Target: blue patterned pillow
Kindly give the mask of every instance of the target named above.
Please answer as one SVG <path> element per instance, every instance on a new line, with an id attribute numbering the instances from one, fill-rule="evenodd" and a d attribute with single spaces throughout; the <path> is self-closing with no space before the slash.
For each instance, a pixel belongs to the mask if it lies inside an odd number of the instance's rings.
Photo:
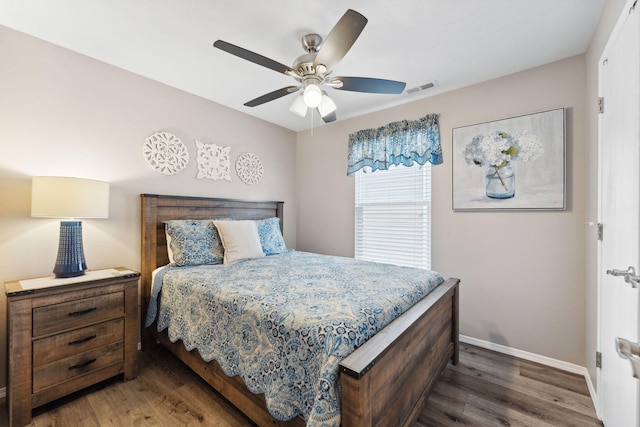
<path id="1" fill-rule="evenodd" d="M 192 266 L 206 264 L 222 264 L 224 255 L 224 249 L 216 228 L 211 220 L 170 220 L 165 222 L 165 227 L 169 259 L 172 265 L 177 266 Z"/>
<path id="2" fill-rule="evenodd" d="M 256 221 L 259 237 L 263 252 L 267 255 L 279 254 L 287 250 L 281 231 L 279 218 L 275 217 Z"/>

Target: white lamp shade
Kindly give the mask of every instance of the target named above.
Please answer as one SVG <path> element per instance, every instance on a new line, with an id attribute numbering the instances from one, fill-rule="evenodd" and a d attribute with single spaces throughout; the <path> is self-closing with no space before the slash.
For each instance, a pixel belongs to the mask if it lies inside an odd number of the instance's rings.
<path id="1" fill-rule="evenodd" d="M 289 109 L 292 112 L 302 117 L 305 117 L 307 112 L 307 106 L 305 103 L 304 98 L 302 94 L 296 96 L 294 100 Z"/>
<path id="2" fill-rule="evenodd" d="M 61 177 L 34 177 L 32 181 L 32 194 L 31 217 L 73 218 L 108 218 L 109 212 L 109 184 L 101 181 L 77 178 Z"/>
<path id="3" fill-rule="evenodd" d="M 304 100 L 306 105 L 311 108 L 316 108 L 321 102 L 322 96 L 322 92 L 320 88 L 315 84 L 310 84 L 305 87 L 304 93 Z"/>
<path id="4" fill-rule="evenodd" d="M 321 117 L 324 117 L 334 112 L 337 108 L 336 104 L 332 101 L 330 97 L 323 91 L 322 99 L 320 104 L 318 107 L 318 112 L 320 113 Z"/>

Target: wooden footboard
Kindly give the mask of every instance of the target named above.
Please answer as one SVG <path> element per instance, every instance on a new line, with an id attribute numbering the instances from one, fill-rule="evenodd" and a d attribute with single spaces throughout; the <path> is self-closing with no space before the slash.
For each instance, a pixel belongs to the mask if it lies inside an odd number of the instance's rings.
<path id="1" fill-rule="evenodd" d="M 458 360 L 458 298 L 459 280 L 450 278 L 342 361 L 340 369 L 342 427 L 391 426 L 408 426 L 416 417 L 433 384 L 450 359 L 456 365 Z M 150 294 L 152 270 L 168 262 L 163 221 L 173 219 L 194 219 L 217 218 L 259 219 L 276 216 L 282 219 L 283 202 L 257 202 L 191 197 L 142 195 L 142 319 L 144 324 Z M 263 396 L 252 394 L 239 377 L 228 378 L 215 362 L 204 362 L 196 350 L 188 352 L 180 341 L 171 344 L 165 333 L 158 333 L 153 326 L 143 331 L 143 349 L 150 349 L 159 341 L 259 426 L 297 427 L 306 425 L 301 416 L 286 422 L 276 420 L 268 413 Z"/>
<path id="2" fill-rule="evenodd" d="M 458 335 L 458 279 L 449 279 L 404 314 L 375 335 L 340 363 L 341 407 L 342 426 L 349 427 L 387 426 L 394 427 L 409 425 L 417 416 L 433 384 L 450 359 L 457 365 L 459 352 Z"/>

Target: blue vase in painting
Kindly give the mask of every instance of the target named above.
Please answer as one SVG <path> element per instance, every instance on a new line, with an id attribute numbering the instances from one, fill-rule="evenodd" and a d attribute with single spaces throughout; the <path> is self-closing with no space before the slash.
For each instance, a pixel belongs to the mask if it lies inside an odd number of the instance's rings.
<path id="1" fill-rule="evenodd" d="M 488 166 L 486 173 L 486 193 L 487 197 L 495 199 L 507 199 L 515 196 L 515 177 L 514 170 L 510 163 L 507 162 L 504 166 Z"/>

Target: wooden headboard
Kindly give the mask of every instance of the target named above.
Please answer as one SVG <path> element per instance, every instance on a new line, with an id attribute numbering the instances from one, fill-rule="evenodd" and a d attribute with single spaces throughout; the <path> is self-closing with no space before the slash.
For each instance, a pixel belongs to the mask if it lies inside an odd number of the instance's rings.
<path id="1" fill-rule="evenodd" d="M 168 257 L 164 221 L 176 219 L 203 219 L 226 218 L 252 220 L 273 217 L 279 217 L 281 229 L 283 228 L 283 208 L 284 202 L 274 201 L 247 201 L 228 199 L 163 195 L 141 194 L 142 245 L 141 250 L 141 283 L 142 325 L 146 317 L 146 310 L 149 301 L 151 285 L 151 277 L 153 270 L 169 263 Z"/>

